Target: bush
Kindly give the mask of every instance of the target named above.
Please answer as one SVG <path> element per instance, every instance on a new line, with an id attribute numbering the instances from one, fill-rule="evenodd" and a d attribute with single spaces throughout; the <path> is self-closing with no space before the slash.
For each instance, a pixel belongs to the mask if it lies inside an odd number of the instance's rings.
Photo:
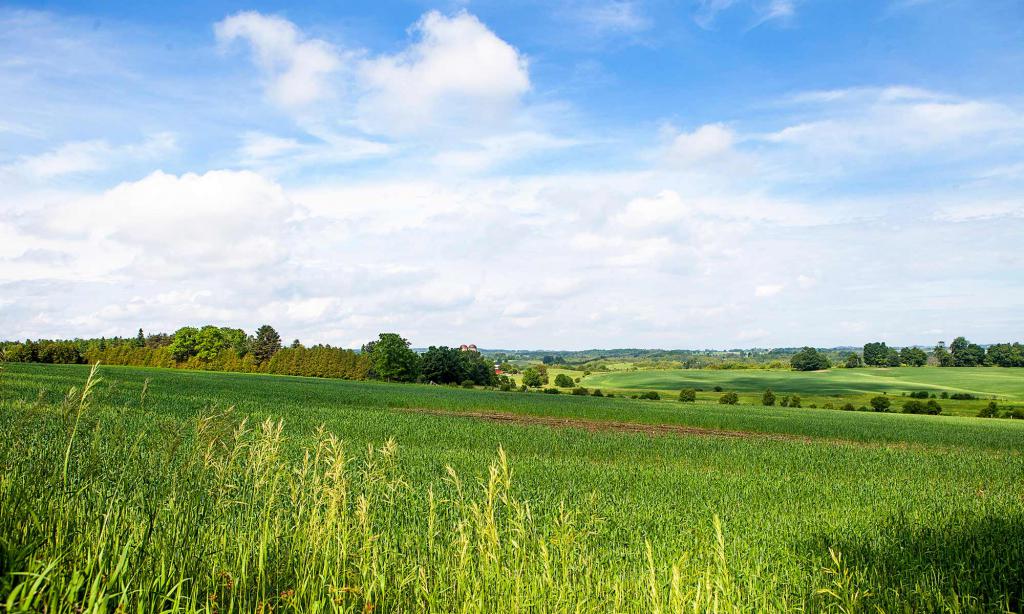
<path id="1" fill-rule="evenodd" d="M 848 402 L 842 406 L 840 410 L 847 411 L 855 411 L 855 406 L 851 403 Z"/>
<path id="2" fill-rule="evenodd" d="M 1018 407 L 1014 407 L 1006 412 L 1003 417 L 1013 419 L 1024 419 L 1024 409 Z"/>
<path id="3" fill-rule="evenodd" d="M 645 400 L 660 400 L 660 396 L 658 392 L 652 391 L 648 391 L 639 394 L 637 398 Z"/>
<path id="4" fill-rule="evenodd" d="M 910 398 L 921 399 L 928 399 L 929 395 L 928 391 L 914 391 L 909 394 Z"/>
<path id="5" fill-rule="evenodd" d="M 825 355 L 810 347 L 805 347 L 790 359 L 790 363 L 793 370 L 802 371 L 812 371 L 828 369 L 831 367 L 831 363 Z"/>
<path id="6" fill-rule="evenodd" d="M 598 397 L 603 397 L 604 395 L 601 390 L 602 389 L 594 389 L 594 390 L 591 394 L 591 396 Z"/>
<path id="7" fill-rule="evenodd" d="M 789 405 L 790 407 L 799 408 L 801 407 L 801 399 L 799 395 L 792 395 Z"/>
<path id="8" fill-rule="evenodd" d="M 902 409 L 903 413 L 910 414 L 923 414 L 928 412 L 925 404 L 919 400 L 910 400 L 903 403 Z"/>
<path id="9" fill-rule="evenodd" d="M 937 415 L 941 413 L 941 406 L 933 399 L 929 399 L 925 405 L 926 407 L 926 413 L 930 415 Z"/>
<path id="10" fill-rule="evenodd" d="M 870 400 L 870 404 L 875 412 L 889 412 L 891 405 L 891 400 L 886 396 L 879 395 L 874 397 Z"/>
<path id="11" fill-rule="evenodd" d="M 721 404 L 735 405 L 739 402 L 738 395 L 734 392 L 727 392 L 721 396 L 718 401 L 720 405 Z"/>
<path id="12" fill-rule="evenodd" d="M 583 387 L 575 387 L 571 392 L 572 395 L 579 396 L 589 396 L 589 392 L 587 388 Z"/>
<path id="13" fill-rule="evenodd" d="M 999 416 L 999 409 L 998 405 L 995 401 L 991 401 L 987 406 L 982 408 L 978 413 L 977 416 L 983 418 L 991 418 Z"/>
<path id="14" fill-rule="evenodd" d="M 954 393 L 950 395 L 949 394 L 949 398 L 953 400 L 974 400 L 978 397 L 970 393 Z"/>
<path id="15" fill-rule="evenodd" d="M 461 383 L 461 387 L 466 389 L 470 389 L 474 388 L 475 384 L 476 383 L 472 380 L 467 380 L 469 379 L 465 380 Z"/>
<path id="16" fill-rule="evenodd" d="M 560 391 L 556 388 L 545 388 L 542 393 L 549 394 L 560 394 Z"/>
<path id="17" fill-rule="evenodd" d="M 681 390 L 679 394 L 679 401 L 684 402 L 695 402 L 696 398 L 696 391 L 691 388 L 687 388 Z"/>
<path id="18" fill-rule="evenodd" d="M 835 409 L 834 404 L 831 402 L 825 402 L 822 407 L 824 409 Z"/>
<path id="19" fill-rule="evenodd" d="M 765 406 L 774 406 L 776 401 L 776 397 L 774 393 L 769 389 L 762 394 L 761 400 L 761 404 Z"/>
<path id="20" fill-rule="evenodd" d="M 944 399 L 948 399 L 949 397 L 949 393 L 945 391 L 944 391 L 940 393 L 940 398 Z"/>
<path id="21" fill-rule="evenodd" d="M 789 407 L 790 403 L 790 398 L 788 395 L 784 396 L 783 396 L 779 402 L 780 407 Z"/>
<path id="22" fill-rule="evenodd" d="M 716 392 L 722 392 L 723 390 L 723 388 L 721 386 L 717 385 L 712 389 Z"/>
<path id="23" fill-rule="evenodd" d="M 574 383 L 573 379 L 569 376 L 565 374 L 559 374 L 555 377 L 554 382 L 555 386 L 564 388 L 568 388 L 573 387 Z"/>

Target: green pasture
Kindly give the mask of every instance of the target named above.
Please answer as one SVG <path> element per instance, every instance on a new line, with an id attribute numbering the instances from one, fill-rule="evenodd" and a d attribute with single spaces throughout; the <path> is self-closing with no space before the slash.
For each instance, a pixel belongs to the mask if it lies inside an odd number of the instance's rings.
<path id="1" fill-rule="evenodd" d="M 974 368 L 899 367 L 889 368 L 833 369 L 827 371 L 805 372 L 786 370 L 646 370 L 594 373 L 583 380 L 582 385 L 617 391 L 655 390 L 673 396 L 682 388 L 704 389 L 698 397 L 714 401 L 719 394 L 712 391 L 715 386 L 739 393 L 743 403 L 759 403 L 760 393 L 769 388 L 778 394 L 800 394 L 804 404 L 815 403 L 819 405 L 829 401 L 844 403 L 849 400 L 856 405 L 864 404 L 873 396 L 884 394 L 895 397 L 922 390 L 938 395 L 944 391 L 950 393 L 963 392 L 977 395 L 981 401 L 962 401 L 940 400 L 944 413 L 975 415 L 978 408 L 994 398 L 1003 403 L 1024 404 L 1024 369 L 1011 369 L 982 367 Z"/>
<path id="2" fill-rule="evenodd" d="M 259 612 L 698 611 L 744 612 L 1019 611 L 1024 604 L 1024 452 L 1024 425 L 1021 421 L 657 402 L 302 378 L 101 366 L 101 381 L 82 402 L 86 367 L 16 364 L 0 373 L 0 508 L 0 601 L 9 612 L 148 611 Z M 456 415 L 467 411 L 699 426 L 749 432 L 748 437 L 660 436 L 501 423 Z M 453 416 L 413 410 L 444 410 Z"/>

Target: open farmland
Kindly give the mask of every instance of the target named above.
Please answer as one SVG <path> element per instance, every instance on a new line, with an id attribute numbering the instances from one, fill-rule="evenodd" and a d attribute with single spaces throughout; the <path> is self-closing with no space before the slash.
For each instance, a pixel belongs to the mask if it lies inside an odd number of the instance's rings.
<path id="1" fill-rule="evenodd" d="M 980 398 L 976 401 L 941 400 L 944 413 L 972 415 L 991 398 L 1003 403 L 1024 405 L 1024 370 L 981 367 L 973 368 L 932 368 L 896 367 L 889 368 L 832 369 L 808 372 L 762 369 L 731 370 L 693 369 L 614 371 L 589 375 L 581 383 L 586 386 L 624 392 L 653 390 L 673 395 L 683 388 L 701 389 L 698 397 L 714 402 L 720 393 L 712 392 L 715 386 L 739 393 L 743 403 L 759 403 L 760 394 L 768 388 L 779 394 L 800 394 L 805 404 L 850 401 L 858 405 L 865 404 L 873 396 L 883 394 L 895 397 L 915 391 L 925 391 L 938 395 L 942 393 L 970 393 Z"/>
<path id="2" fill-rule="evenodd" d="M 0 379 L 0 422 L 8 436 L 0 447 L 0 535 L 4 535 L 2 579 L 7 611 L 133 610 L 236 611 L 574 610 L 866 611 L 871 610 L 1019 611 L 1024 600 L 1024 484 L 1024 424 L 1018 421 L 666 403 L 271 376 L 108 367 L 83 403 L 86 366 L 8 365 Z M 596 423 L 686 426 L 700 431 L 659 434 L 589 427 Z"/>

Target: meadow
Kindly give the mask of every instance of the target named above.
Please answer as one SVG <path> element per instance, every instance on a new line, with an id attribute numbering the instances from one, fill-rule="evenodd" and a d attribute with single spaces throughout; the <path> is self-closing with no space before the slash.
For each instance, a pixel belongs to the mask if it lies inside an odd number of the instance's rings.
<path id="1" fill-rule="evenodd" d="M 735 370 L 660 369 L 611 371 L 591 374 L 583 379 L 582 385 L 626 394 L 650 390 L 672 395 L 684 388 L 702 389 L 697 398 L 715 401 L 719 394 L 712 391 L 715 386 L 740 394 L 741 402 L 756 404 L 764 390 L 770 389 L 779 394 L 800 394 L 804 404 L 844 403 L 848 401 L 858 406 L 867 404 L 871 397 L 882 394 L 895 397 L 917 391 L 925 391 L 938 395 L 942 393 L 968 393 L 979 397 L 973 401 L 941 400 L 944 413 L 975 416 L 978 409 L 994 399 L 1001 403 L 1024 405 L 1024 369 L 981 367 L 973 368 L 895 367 L 883 368 L 834 369 L 808 372 L 763 369 Z"/>
<path id="2" fill-rule="evenodd" d="M 101 366 L 90 385 L 85 366 L 8 364 L 0 379 L 0 545 L 0 601 L 7 612 L 194 611 L 387 611 L 1019 611 L 1024 604 L 1024 425 L 1021 421 L 643 401 L 274 376 Z M 622 425 L 673 426 L 700 430 L 649 433 L 626 430 Z"/>

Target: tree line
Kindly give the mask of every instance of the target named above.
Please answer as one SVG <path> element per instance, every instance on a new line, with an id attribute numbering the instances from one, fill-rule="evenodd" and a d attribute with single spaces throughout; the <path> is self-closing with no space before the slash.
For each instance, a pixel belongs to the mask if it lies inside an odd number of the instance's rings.
<path id="1" fill-rule="evenodd" d="M 1018 342 L 993 344 L 985 348 L 961 336 L 955 338 L 948 347 L 941 341 L 937 343 L 930 354 L 917 347 L 905 347 L 899 350 L 889 347 L 883 342 L 872 342 L 864 345 L 862 358 L 852 353 L 847 359 L 846 367 L 859 367 L 861 362 L 869 366 L 884 366 L 893 367 L 904 366 L 921 367 L 930 363 L 940 367 L 977 367 L 981 366 L 1024 367 L 1024 345 Z"/>
<path id="2" fill-rule="evenodd" d="M 494 364 L 478 353 L 445 346 L 432 346 L 421 355 L 412 350 L 408 341 L 396 333 L 383 333 L 358 351 L 319 344 L 307 348 L 295 339 L 288 348 L 283 346 L 278 332 L 271 325 L 263 325 L 250 336 L 241 329 L 208 325 L 201 327 L 183 327 L 171 334 L 160 333 L 147 335 L 140 328 L 136 337 L 12 342 L 0 344 L 0 355 L 5 361 L 65 364 L 102 364 L 250 373 L 262 373 L 361 380 L 378 379 L 387 381 L 494 386 L 503 383 L 495 373 Z"/>

